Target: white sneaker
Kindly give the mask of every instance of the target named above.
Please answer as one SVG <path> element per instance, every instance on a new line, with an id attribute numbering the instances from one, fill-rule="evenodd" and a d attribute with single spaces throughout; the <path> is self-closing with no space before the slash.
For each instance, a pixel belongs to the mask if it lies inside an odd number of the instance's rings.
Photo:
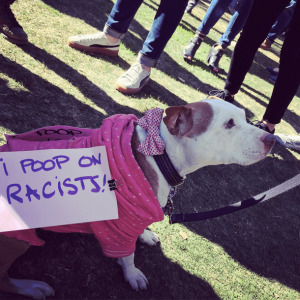
<path id="1" fill-rule="evenodd" d="M 133 94 L 137 93 L 147 84 L 150 79 L 150 73 L 143 69 L 140 63 L 136 62 L 130 68 L 130 69 L 126 72 L 117 80 L 116 85 L 116 89 L 121 92 L 127 94 Z"/>
<path id="2" fill-rule="evenodd" d="M 281 134 L 276 134 L 276 136 L 277 142 L 278 142 L 282 145 L 288 148 L 291 148 L 296 150 L 300 150 L 300 135 L 296 136 Z"/>
<path id="3" fill-rule="evenodd" d="M 106 36 L 103 32 L 100 32 L 95 34 L 85 35 L 73 36 L 68 39 L 68 44 L 70 47 L 88 52 L 100 53 L 109 56 L 117 56 L 119 51 L 120 41 L 119 39 L 116 43 L 110 43 Z"/>

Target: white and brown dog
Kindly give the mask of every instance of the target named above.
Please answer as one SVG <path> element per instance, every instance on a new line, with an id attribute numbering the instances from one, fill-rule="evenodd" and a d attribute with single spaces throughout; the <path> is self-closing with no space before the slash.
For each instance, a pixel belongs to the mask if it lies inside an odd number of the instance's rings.
<path id="1" fill-rule="evenodd" d="M 159 123 L 159 132 L 166 151 L 175 169 L 182 177 L 198 169 L 208 165 L 231 164 L 249 165 L 263 159 L 271 150 L 276 140 L 275 136 L 267 133 L 251 125 L 247 124 L 244 111 L 231 104 L 218 99 L 209 99 L 181 106 L 170 107 L 165 110 L 165 115 Z M 27 250 L 29 246 L 27 242 L 14 238 L 0 235 L 0 290 L 13 293 L 18 293 L 38 299 L 43 299 L 47 296 L 55 295 L 53 289 L 46 283 L 37 281 L 12 279 L 8 277 L 7 270 L 15 259 Z M 146 139 L 147 131 L 141 127 L 136 125 L 131 140 L 132 152 L 139 167 L 143 172 L 159 202 L 160 207 L 165 207 L 171 186 L 160 170 L 153 156 L 143 154 L 137 150 L 140 144 Z M 134 252 L 129 255 L 120 255 L 117 262 L 122 266 L 125 278 L 134 290 L 145 289 L 148 282 L 144 274 L 134 266 Z M 154 232 L 145 229 L 139 236 L 140 241 L 149 245 L 153 245 L 159 241 Z"/>

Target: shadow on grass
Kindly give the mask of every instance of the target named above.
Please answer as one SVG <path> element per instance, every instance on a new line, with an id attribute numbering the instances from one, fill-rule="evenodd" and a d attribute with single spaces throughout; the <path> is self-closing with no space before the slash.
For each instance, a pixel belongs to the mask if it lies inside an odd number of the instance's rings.
<path id="1" fill-rule="evenodd" d="M 75 5 L 69 5 L 69 1 L 59 3 L 53 0 L 42 0 L 48 5 L 49 5 L 63 13 L 71 16 L 77 18 L 81 18 L 88 24 L 101 30 L 102 30 L 108 17 L 103 13 L 104 5 L 101 1 L 101 5 L 97 9 L 93 6 L 91 7 L 85 2 L 76 0 Z M 196 76 L 189 72 L 183 67 L 180 66 L 178 62 L 174 60 L 164 51 L 158 63 L 159 67 L 157 68 L 168 75 L 168 67 L 171 63 L 173 69 L 175 69 L 183 75 L 181 76 L 189 77 L 192 87 L 205 93 L 207 93 L 214 88 L 209 85 L 204 85 Z M 128 31 L 122 42 L 125 46 L 125 47 L 136 53 L 143 47 L 143 41 L 147 38 L 148 32 L 140 23 L 133 19 L 130 26 L 130 30 L 132 30 L 140 36 L 140 39 L 135 36 Z M 106 13 L 109 13 L 113 5 L 114 4 L 110 2 L 105 4 L 107 8 Z M 164 65 L 165 60 L 168 62 L 166 68 Z M 92 13 L 93 18 L 87 17 Z M 156 7 L 151 7 L 154 9 Z M 97 15 L 97 18 L 94 16 Z"/>
<path id="2" fill-rule="evenodd" d="M 299 198 L 300 186 L 275 197 L 259 205 L 238 212 L 214 219 L 189 223 L 185 223 L 187 227 L 196 233 L 221 246 L 234 260 L 259 276 L 265 277 L 271 280 L 276 280 L 290 288 L 300 291 L 300 254 L 299 249 L 300 209 Z M 206 211 L 218 208 L 255 196 L 292 178 L 300 173 L 300 162 L 285 148 L 277 144 L 273 151 L 273 155 L 266 158 L 262 161 L 246 167 L 234 165 L 205 167 L 190 175 L 186 183 L 181 188 L 174 201 L 178 213 L 194 212 L 193 207 L 198 211 Z M 194 198 L 198 194 L 198 199 Z M 189 206 L 189 211 L 185 208 Z"/>
<path id="3" fill-rule="evenodd" d="M 190 31 L 191 33 L 191 38 L 194 35 L 197 29 L 197 28 L 193 26 L 193 25 L 182 19 L 180 23 L 180 24 L 184 25 L 183 24 L 185 25 L 181 27 L 185 28 L 186 31 Z"/>
<path id="4" fill-rule="evenodd" d="M 32 44 L 28 44 L 26 47 L 22 47 L 22 50 L 36 60 L 40 61 L 42 63 L 49 69 L 53 71 L 58 75 L 65 79 L 80 91 L 85 97 L 90 99 L 95 104 L 106 111 L 108 115 L 119 113 L 133 114 L 139 117 L 143 116 L 140 112 L 131 108 L 120 105 L 113 100 L 113 99 L 106 95 L 104 91 L 100 89 L 91 82 L 83 75 L 54 56 Z M 161 102 L 170 106 L 175 105 L 183 105 L 187 103 L 177 96 L 156 82 L 151 80 L 150 84 L 143 89 L 138 95 L 133 95 L 132 97 L 141 99 L 148 98 L 150 95 Z M 124 70 L 126 70 L 131 66 L 120 57 L 113 58 L 96 54 L 85 53 L 96 58 L 98 57 L 111 63 L 117 64 Z"/>
<path id="5" fill-rule="evenodd" d="M 159 244 L 154 247 L 145 246 L 138 242 L 135 253 L 135 264 L 147 277 L 149 284 L 146 291 L 135 292 L 125 281 L 121 267 L 116 263 L 116 259 L 109 258 L 104 256 L 98 242 L 93 235 L 76 233 L 64 234 L 38 230 L 38 236 L 47 242 L 41 247 L 32 247 L 14 263 L 10 269 L 9 274 L 12 278 L 33 279 L 44 281 L 54 288 L 56 293 L 54 299 L 166 299 L 191 299 L 220 300 L 210 285 L 203 280 L 188 273 L 176 263 L 170 261 L 163 253 Z M 0 292 L 0 299 L 22 300 L 24 296 L 8 294 Z"/>
<path id="6" fill-rule="evenodd" d="M 142 89 L 142 91 L 137 94 L 131 96 L 132 98 L 141 99 L 141 100 L 145 99 L 145 100 L 149 99 L 149 95 L 155 99 L 164 104 L 166 104 L 169 106 L 173 106 L 184 105 L 188 103 L 179 97 L 159 84 L 155 81 L 154 80 L 150 80 L 148 84 Z M 201 100 L 203 99 L 198 99 Z"/>
<path id="7" fill-rule="evenodd" d="M 255 76 L 268 82 L 269 73 L 265 69 L 266 66 L 278 67 L 278 65 L 274 63 L 274 61 L 266 56 L 260 51 L 257 51 L 252 65 L 248 73 Z M 257 89 L 255 89 L 246 84 L 244 80 L 239 92 L 242 92 L 262 106 L 267 107 L 267 104 L 260 98 L 263 98 L 269 102 L 270 98 L 261 92 Z M 292 111 L 288 108 L 285 113 L 282 119 L 289 124 L 298 132 L 300 132 L 299 116 Z M 208 68 L 207 64 L 200 60 L 196 57 L 190 62 L 188 61 L 189 64 L 196 66 L 204 70 Z M 228 74 L 224 69 L 220 69 L 219 74 L 214 74 L 224 80 L 224 85 Z M 211 46 L 216 42 L 208 37 L 207 36 L 203 42 Z M 231 57 L 233 52 L 232 50 L 226 49 L 225 56 Z M 300 90 L 299 88 L 295 96 L 300 97 Z M 251 114 L 247 113 L 247 117 L 250 118 L 251 115 L 254 116 L 255 112 L 251 113 Z M 238 101 L 239 95 L 234 98 Z M 200 47 L 197 52 L 201 51 L 201 45 Z M 222 59 L 220 65 L 222 67 Z M 261 119 L 264 116 L 260 116 Z M 208 89 L 207 93 L 210 91 Z M 270 88 L 273 90 L 273 87 Z"/>
<path id="8" fill-rule="evenodd" d="M 6 75 L 19 84 L 20 88 L 13 89 L 8 86 L 6 80 L 0 79 L 1 94 L 5 95 L 0 102 L 0 124 L 5 127 L 15 132 L 19 133 L 29 131 L 40 127 L 60 124 L 72 126 L 97 128 L 101 126 L 103 119 L 107 117 L 87 104 L 83 103 L 70 94 L 29 71 L 25 68 L 15 62 L 5 60 L 4 56 L 0 54 L 0 72 Z M 43 61 L 48 68 L 56 72 L 64 78 L 76 86 L 85 96 L 90 98 L 98 107 L 105 107 L 106 111 L 112 114 L 116 111 L 129 114 L 132 113 L 140 117 L 141 113 L 131 108 L 120 105 L 114 101 L 102 90 L 95 86 L 82 75 L 56 58 L 42 50 L 32 45 L 26 48 L 26 52 L 38 60 Z"/>
<path id="9" fill-rule="evenodd" d="M 295 130 L 296 132 L 300 132 L 299 115 L 288 109 L 287 109 L 282 119 L 292 126 Z M 250 93 L 243 88 L 243 86 L 250 90 L 254 90 L 251 87 L 245 84 L 243 84 L 241 89 L 239 90 L 250 97 L 254 100 L 259 104 L 265 107 L 267 107 L 267 104 L 259 98 L 253 95 L 253 93 Z M 255 90 L 253 91 L 258 94 L 261 98 L 265 98 L 269 103 L 269 98 L 263 94 Z M 260 116 L 260 119 L 262 119 L 263 115 Z"/>
<path id="10" fill-rule="evenodd" d="M 71 8 L 68 2 L 59 3 L 53 0 L 42 0 L 47 4 L 65 14 L 67 14 L 73 17 L 83 19 L 88 24 L 101 30 L 104 26 L 107 19 L 107 16 L 112 8 L 113 4 L 112 2 L 106 3 L 101 2 L 99 7 L 91 6 L 86 3 L 77 0 Z M 205 84 L 198 78 L 182 66 L 165 52 L 163 52 L 156 68 L 177 80 L 179 75 L 193 88 L 205 94 L 216 88 L 208 84 Z M 151 81 L 147 88 L 146 86 L 142 92 L 134 97 L 142 99 L 151 96 L 169 105 L 182 105 L 186 103 L 155 81 Z M 142 48 L 143 42 L 146 39 L 148 32 L 140 23 L 133 19 L 129 28 L 140 36 L 140 39 L 129 32 L 127 33 L 122 41 L 126 48 L 128 48 L 136 53 Z M 125 70 L 129 68 L 129 64 L 120 58 L 114 59 L 101 56 L 101 58 L 112 63 L 118 62 L 121 68 Z M 196 59 L 194 64 L 204 70 L 209 70 L 208 65 Z M 212 46 L 216 42 L 206 36 L 205 42 Z M 143 3 L 155 11 L 157 6 L 157 5 L 151 1 L 152 5 L 145 3 Z M 248 119 L 254 114 L 247 110 L 246 110 Z M 220 75 L 226 75 L 225 71 L 221 69 Z M 93 18 L 88 16 L 93 15 Z M 117 112 L 113 111 L 112 114 Z M 94 56 L 93 54 L 87 54 Z M 63 74 L 61 72 L 57 74 Z M 90 98 L 94 101 L 94 98 Z"/>
<path id="11" fill-rule="evenodd" d="M 179 26 L 183 28 L 183 29 L 187 31 L 191 31 L 193 32 L 195 31 L 194 27 L 190 24 L 182 20 L 181 21 L 178 25 Z M 149 4 L 144 1 L 143 4 L 150 8 L 151 9 L 156 12 L 158 7 L 157 5 L 157 8 Z M 155 4 L 154 2 L 150 0 L 153 4 Z"/>
<path id="12" fill-rule="evenodd" d="M 22 47 L 22 50 L 36 60 L 40 62 L 45 65 L 48 69 L 52 71 L 69 82 L 82 93 L 85 97 L 90 99 L 95 104 L 99 107 L 104 109 L 108 115 L 112 115 L 116 113 L 122 111 L 123 113 L 139 115 L 142 114 L 135 109 L 123 106 L 115 102 L 111 97 L 107 96 L 105 92 L 86 78 L 86 77 L 59 59 L 33 44 L 29 43 L 26 47 Z M 96 58 L 99 57 L 103 60 L 113 63 L 117 63 L 123 69 L 127 69 L 131 66 L 120 57 L 113 58 L 99 55 L 95 54 L 86 54 Z"/>

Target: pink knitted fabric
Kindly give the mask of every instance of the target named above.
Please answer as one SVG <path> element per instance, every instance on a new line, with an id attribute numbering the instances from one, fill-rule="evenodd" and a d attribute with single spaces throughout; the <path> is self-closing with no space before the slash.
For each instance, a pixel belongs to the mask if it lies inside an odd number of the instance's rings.
<path id="1" fill-rule="evenodd" d="M 159 108 L 154 108 L 156 109 L 149 110 L 145 113 L 144 117 L 138 120 L 137 124 L 147 131 L 147 135 L 145 140 L 138 146 L 138 151 L 146 155 L 158 155 L 162 154 L 165 147 L 164 143 L 161 138 L 159 132 L 159 127 L 162 117 L 164 110 Z"/>
<path id="2" fill-rule="evenodd" d="M 6 136 L 8 143 L 0 147 L 0 152 L 17 151 L 25 151 L 43 149 L 54 149 L 85 148 L 99 146 L 104 146 L 106 147 L 111 174 L 113 179 L 117 181 L 123 179 L 125 183 L 123 186 L 119 186 L 115 192 L 118 204 L 119 219 L 115 220 L 104 221 L 49 227 L 43 229 L 59 232 L 72 232 L 93 233 L 99 241 L 106 256 L 113 257 L 122 257 L 130 255 L 135 251 L 135 243 L 139 234 L 143 233 L 144 229 L 154 222 L 163 220 L 163 213 L 159 203 L 149 183 L 134 158 L 131 148 L 131 140 L 137 118 L 132 115 L 115 115 L 104 120 L 103 125 L 98 129 L 89 129 L 77 128 L 66 126 L 59 126 L 47 127 L 21 134 L 12 136 Z M 0 233 L 8 237 L 12 237 L 29 242 L 30 244 L 39 246 L 45 243 L 35 235 L 35 229 L 23 230 Z"/>

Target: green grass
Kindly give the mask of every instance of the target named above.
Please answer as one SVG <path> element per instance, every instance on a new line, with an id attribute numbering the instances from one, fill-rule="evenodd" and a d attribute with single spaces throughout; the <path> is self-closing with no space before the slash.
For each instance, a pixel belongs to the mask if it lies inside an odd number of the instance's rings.
<path id="1" fill-rule="evenodd" d="M 211 73 L 206 63 L 206 57 L 211 46 L 217 41 L 227 25 L 231 15 L 225 14 L 211 31 L 197 53 L 192 64 L 183 60 L 180 53 L 202 20 L 209 3 L 205 2 L 194 9 L 193 16 L 185 15 L 165 49 L 158 63 L 157 69 L 152 70 L 150 83 L 138 95 L 126 96 L 114 90 L 114 83 L 134 61 L 147 35 L 160 0 L 146 0 L 137 13 L 121 45 L 119 57 L 113 58 L 79 52 L 67 46 L 68 36 L 97 32 L 102 29 L 113 5 L 112 1 L 99 0 L 87 1 L 23 0 L 13 4 L 13 10 L 29 37 L 30 43 L 26 46 L 18 47 L 0 38 L 0 138 L 4 140 L 4 134 L 21 133 L 45 126 L 62 124 L 72 126 L 98 128 L 107 116 L 119 113 L 132 113 L 140 117 L 148 109 L 188 103 L 204 99 L 210 90 L 223 88 L 230 62 L 230 57 L 236 41 L 227 50 L 220 63 L 221 71 L 218 76 Z M 56 290 L 55 299 L 266 299 L 300 299 L 300 221 L 299 186 L 262 204 L 234 214 L 210 220 L 182 225 L 169 225 L 168 220 L 152 225 L 151 229 L 159 234 L 161 242 L 155 247 L 147 247 L 138 242 L 136 252 L 136 264 L 147 276 L 149 283 L 148 291 L 134 292 L 124 280 L 122 272 L 114 259 L 104 257 L 94 236 L 75 234 L 60 234 L 38 230 L 38 235 L 47 242 L 44 247 L 33 247 L 10 268 L 11 277 L 44 280 Z M 233 165 L 206 167 L 190 175 L 175 197 L 176 213 L 203 211 L 218 208 L 254 196 L 299 174 L 300 166 L 298 153 L 276 145 L 272 153 L 263 161 L 247 167 Z M 252 66 L 234 103 L 245 109 L 248 119 L 261 119 L 273 89 L 273 84 L 269 82 L 265 66 L 277 66 L 283 40 L 280 36 L 269 52 L 258 50 Z M 299 90 L 282 121 L 276 128 L 277 132 L 295 134 L 300 131 L 299 115 L 300 109 Z M 0 293 L 0 299 L 23 299 L 24 297 Z"/>

